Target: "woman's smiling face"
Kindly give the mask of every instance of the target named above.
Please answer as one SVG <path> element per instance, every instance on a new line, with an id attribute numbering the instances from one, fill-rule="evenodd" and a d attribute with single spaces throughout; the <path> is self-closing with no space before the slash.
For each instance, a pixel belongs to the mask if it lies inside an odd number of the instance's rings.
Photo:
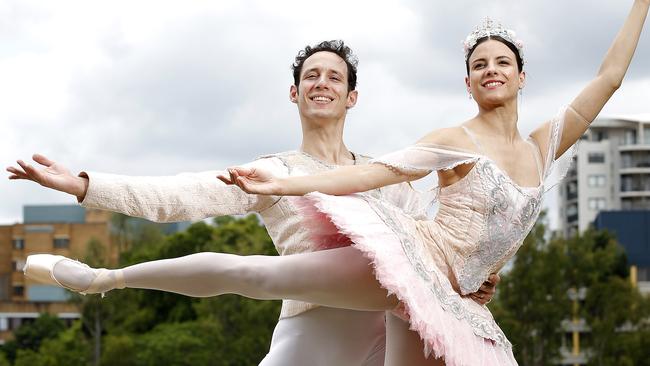
<path id="1" fill-rule="evenodd" d="M 469 74 L 466 78 L 466 83 L 468 91 L 472 94 L 473 98 L 481 105 L 486 104 L 490 105 L 503 104 L 507 101 L 512 99 L 516 99 L 518 90 L 522 87 L 525 80 L 525 73 L 519 71 L 515 54 L 510 48 L 500 41 L 489 39 L 475 47 L 468 61 L 469 67 Z"/>

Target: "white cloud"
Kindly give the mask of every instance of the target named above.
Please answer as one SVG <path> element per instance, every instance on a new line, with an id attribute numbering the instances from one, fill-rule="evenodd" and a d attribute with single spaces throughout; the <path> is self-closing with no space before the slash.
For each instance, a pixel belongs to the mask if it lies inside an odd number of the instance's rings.
<path id="1" fill-rule="evenodd" d="M 443 3 L 412 0 L 349 1 L 337 0 L 324 3 L 285 0 L 211 1 L 64 1 L 6 0 L 0 3 L 0 101 L 0 162 L 5 166 L 39 151 L 66 163 L 74 171 L 87 169 L 129 174 L 165 174 L 218 168 L 249 160 L 262 153 L 297 148 L 301 140 L 296 107 L 288 101 L 288 87 L 292 81 L 289 67 L 297 51 L 307 43 L 342 37 L 359 54 L 359 104 L 349 112 L 346 141 L 356 151 L 378 154 L 409 144 L 431 129 L 457 124 L 476 113 L 473 103 L 467 99 L 463 82 L 465 71 L 459 42 L 486 14 L 502 19 L 526 41 L 529 79 L 522 103 L 520 130 L 527 132 L 572 98 L 597 69 L 602 56 L 628 10 L 628 2 L 606 1 L 597 4 L 584 0 L 548 6 L 548 2 L 504 0 L 480 3 L 464 0 Z M 647 97 L 650 93 L 650 72 L 644 66 L 650 59 L 650 45 L 645 34 L 623 87 L 604 110 L 613 114 L 647 113 Z M 74 202 L 71 198 L 28 184 L 4 181 L 0 180 L 0 222 L 20 221 L 22 204 Z"/>

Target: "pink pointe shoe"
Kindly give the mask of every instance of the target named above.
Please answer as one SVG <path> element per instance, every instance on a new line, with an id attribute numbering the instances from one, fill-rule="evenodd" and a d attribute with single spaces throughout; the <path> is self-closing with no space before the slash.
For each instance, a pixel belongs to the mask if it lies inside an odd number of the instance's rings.
<path id="1" fill-rule="evenodd" d="M 41 283 L 58 286 L 84 295 L 89 294 L 101 293 L 103 298 L 104 293 L 116 288 L 120 289 L 125 287 L 123 275 L 121 270 L 113 271 L 102 268 L 98 269 L 92 268 L 85 264 L 60 255 L 42 254 L 37 254 L 28 256 L 24 269 L 25 276 Z"/>

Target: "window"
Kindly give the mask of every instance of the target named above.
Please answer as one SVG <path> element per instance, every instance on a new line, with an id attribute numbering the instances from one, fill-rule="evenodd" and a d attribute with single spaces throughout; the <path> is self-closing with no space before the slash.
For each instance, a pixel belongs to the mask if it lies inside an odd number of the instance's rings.
<path id="1" fill-rule="evenodd" d="M 624 143 L 629 145 L 630 144 L 635 144 L 637 143 L 636 134 L 636 130 L 626 130 L 624 136 Z"/>
<path id="2" fill-rule="evenodd" d="M 571 205 L 567 207 L 567 214 L 568 216 L 575 215 L 578 213 L 578 209 L 576 205 Z"/>
<path id="3" fill-rule="evenodd" d="M 69 238 L 65 237 L 60 237 L 62 238 L 54 238 L 53 244 L 54 248 L 68 248 L 69 246 Z"/>
<path id="4" fill-rule="evenodd" d="M 13 248 L 17 250 L 23 250 L 25 246 L 25 243 L 23 238 L 14 238 L 12 242 L 13 242 Z"/>
<path id="5" fill-rule="evenodd" d="M 588 162 L 591 163 L 604 163 L 605 161 L 605 154 L 601 152 L 590 152 L 588 155 Z"/>
<path id="6" fill-rule="evenodd" d="M 606 202 L 605 198 L 599 197 L 595 198 L 589 198 L 588 201 L 588 205 L 589 209 L 594 210 L 602 210 L 606 208 Z"/>
<path id="7" fill-rule="evenodd" d="M 18 272 L 22 271 L 23 270 L 25 265 L 25 261 L 23 260 L 14 260 L 13 259 L 12 264 L 13 271 Z"/>
<path id="8" fill-rule="evenodd" d="M 20 285 L 18 285 L 13 287 L 13 296 L 24 296 L 24 286 Z"/>
<path id="9" fill-rule="evenodd" d="M 650 267 L 638 267 L 637 272 L 637 281 L 644 281 L 642 282 L 650 281 Z"/>
<path id="10" fill-rule="evenodd" d="M 0 301 L 9 301 L 10 299 L 10 278 L 11 274 L 3 274 L 5 275 L 0 275 Z"/>
<path id="11" fill-rule="evenodd" d="M 607 140 L 608 139 L 608 135 L 607 131 L 603 131 L 596 131 L 593 136 L 594 141 L 600 142 L 599 141 Z"/>
<path id="12" fill-rule="evenodd" d="M 589 175 L 588 178 L 588 186 L 591 187 L 604 187 L 606 184 L 606 176 L 604 175 Z"/>

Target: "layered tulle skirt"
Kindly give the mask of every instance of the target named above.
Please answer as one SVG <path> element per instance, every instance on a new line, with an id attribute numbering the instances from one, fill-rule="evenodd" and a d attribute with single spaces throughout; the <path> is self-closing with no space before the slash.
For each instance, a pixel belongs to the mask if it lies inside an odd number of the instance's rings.
<path id="1" fill-rule="evenodd" d="M 512 346 L 494 320 L 488 309 L 465 296 L 461 296 L 454 288 L 453 275 L 445 262 L 444 243 L 449 234 L 441 223 L 414 219 L 396 207 L 363 194 L 343 196 L 331 196 L 318 193 L 311 193 L 296 200 L 306 219 L 305 223 L 310 230 L 314 240 L 323 249 L 351 245 L 362 252 L 372 261 L 376 277 L 388 292 L 397 296 L 401 302 L 398 315 L 410 322 L 410 328 L 418 332 L 423 341 L 425 354 L 444 359 L 448 366 L 507 365 L 517 365 L 512 353 Z"/>

